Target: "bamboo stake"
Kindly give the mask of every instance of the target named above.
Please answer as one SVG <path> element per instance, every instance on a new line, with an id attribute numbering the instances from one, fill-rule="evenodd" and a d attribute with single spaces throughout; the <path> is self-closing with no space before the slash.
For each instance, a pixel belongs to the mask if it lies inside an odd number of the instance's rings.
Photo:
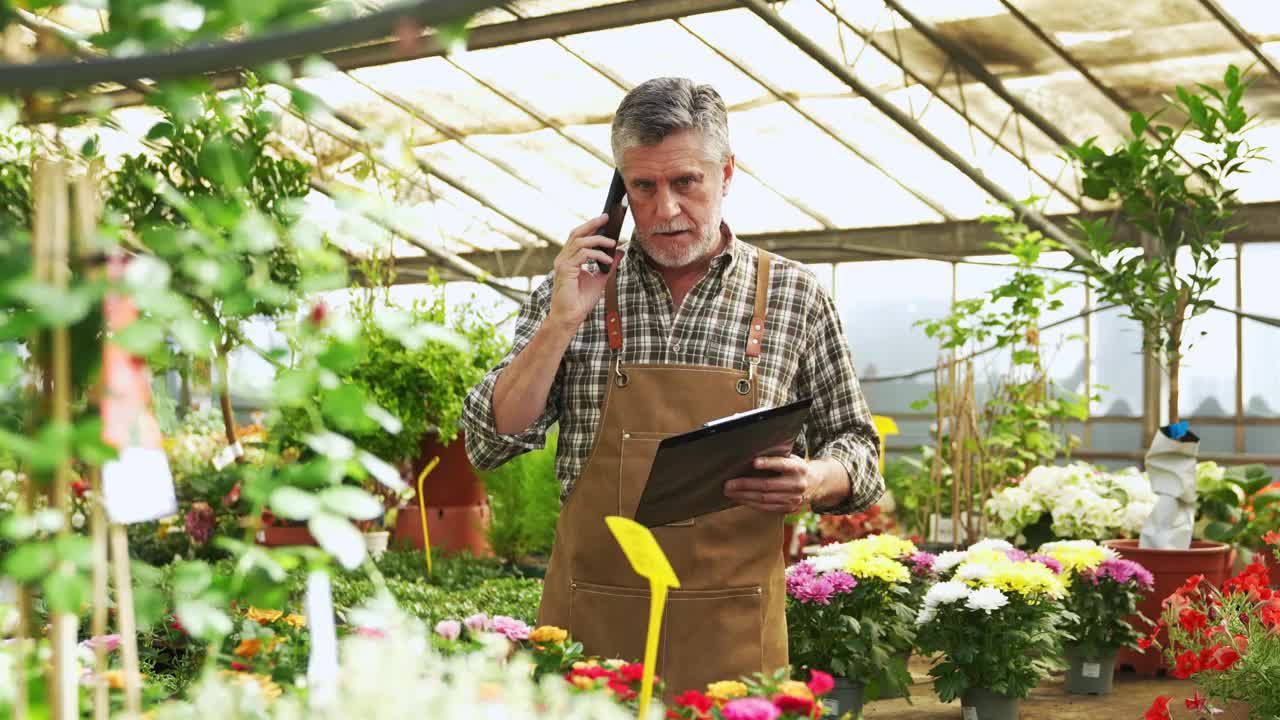
<path id="1" fill-rule="evenodd" d="M 92 578 L 93 608 L 91 631 L 93 637 L 100 638 L 107 634 L 108 618 L 108 555 L 107 522 L 102 505 L 103 497 L 101 470 L 96 466 L 90 469 L 90 485 L 92 496 L 90 507 L 90 531 L 93 544 L 93 561 Z M 88 174 L 77 179 L 73 186 L 74 219 L 77 254 L 88 276 L 94 274 L 93 265 L 97 215 L 97 196 L 94 183 L 94 168 L 92 163 Z M 94 675 L 96 679 L 94 690 L 93 707 L 95 720 L 109 720 L 109 689 L 104 679 L 107 668 L 107 650 L 103 642 L 97 642 L 94 649 Z"/>
<path id="2" fill-rule="evenodd" d="M 140 669 L 137 649 L 136 626 L 129 564 L 128 541 L 125 525 L 112 524 L 110 528 L 110 541 L 117 600 L 118 626 L 120 634 L 124 676 L 124 686 L 128 716 L 136 719 L 141 713 Z"/>
<path id="3" fill-rule="evenodd" d="M 959 450 L 956 446 L 956 440 L 959 430 L 956 426 L 956 382 L 957 368 L 954 360 L 948 366 L 947 386 L 948 402 L 948 411 L 947 418 L 950 422 L 951 437 L 952 491 L 951 513 L 952 517 L 952 537 L 953 547 L 958 548 L 960 534 L 959 509 L 959 486 L 961 479 Z"/>
<path id="4" fill-rule="evenodd" d="M 935 452 L 931 469 L 931 479 L 935 488 L 932 521 L 932 530 L 931 534 L 933 542 L 940 542 L 941 505 L 942 485 L 941 458 L 943 443 L 942 437 L 943 417 L 942 407 L 943 399 L 942 382 L 943 362 L 934 371 L 935 393 L 937 400 L 935 404 Z"/>

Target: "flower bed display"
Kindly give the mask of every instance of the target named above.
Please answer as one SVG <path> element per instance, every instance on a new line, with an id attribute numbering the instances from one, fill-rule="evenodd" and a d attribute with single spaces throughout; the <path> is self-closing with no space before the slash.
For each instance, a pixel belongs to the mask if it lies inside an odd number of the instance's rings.
<path id="1" fill-rule="evenodd" d="M 991 535 L 1010 539 L 1020 547 L 1033 548 L 1054 540 L 1073 539 L 1101 540 L 1120 537 L 1136 537 L 1154 505 L 1156 497 L 1145 474 L 1133 467 L 1117 472 L 1104 472 L 1084 462 L 1064 466 L 1041 466 L 1034 468 L 1019 482 L 994 494 L 984 508 L 989 521 Z"/>

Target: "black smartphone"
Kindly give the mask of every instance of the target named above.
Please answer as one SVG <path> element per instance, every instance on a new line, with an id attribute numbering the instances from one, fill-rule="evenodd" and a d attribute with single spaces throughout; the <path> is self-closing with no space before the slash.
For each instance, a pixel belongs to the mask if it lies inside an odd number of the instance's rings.
<path id="1" fill-rule="evenodd" d="M 596 234 L 618 241 L 627 210 L 627 195 L 624 181 L 619 171 L 615 168 L 603 212 L 608 215 L 608 219 L 604 225 Z M 607 274 L 611 268 L 611 263 L 595 261 L 591 261 L 586 264 L 588 270 Z M 615 243 L 614 249 L 618 248 Z"/>

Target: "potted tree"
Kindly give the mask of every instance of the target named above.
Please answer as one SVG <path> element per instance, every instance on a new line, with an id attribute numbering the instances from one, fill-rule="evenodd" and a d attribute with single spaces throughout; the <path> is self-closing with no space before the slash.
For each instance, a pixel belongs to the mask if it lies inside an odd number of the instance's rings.
<path id="1" fill-rule="evenodd" d="M 1179 422 L 1179 372 L 1187 344 L 1186 322 L 1212 307 L 1207 293 L 1218 283 L 1213 274 L 1238 201 L 1230 181 L 1262 153 L 1244 139 L 1252 119 L 1242 103 L 1249 82 L 1234 65 L 1225 72 L 1222 91 L 1202 84 L 1197 92 L 1180 86 L 1169 107 L 1151 115 L 1133 112 L 1130 119 L 1131 138 L 1110 153 L 1090 140 L 1065 150 L 1080 166 L 1084 195 L 1098 201 L 1118 201 L 1118 210 L 1109 216 L 1075 221 L 1084 246 L 1072 265 L 1088 275 L 1103 302 L 1118 304 L 1143 326 L 1143 350 L 1161 361 L 1168 379 L 1168 407 L 1166 421 L 1154 437 L 1147 468 L 1157 493 L 1168 499 L 1158 500 L 1155 512 L 1168 519 L 1147 527 L 1153 539 L 1160 530 L 1181 526 L 1182 533 L 1165 543 L 1118 539 L 1109 543 L 1124 556 L 1143 565 L 1155 575 L 1155 587 L 1139 608 L 1146 616 L 1159 616 L 1159 603 L 1189 575 L 1201 574 L 1220 583 L 1226 576 L 1230 545 L 1212 541 L 1191 541 L 1188 519 L 1194 512 L 1194 456 L 1199 440 Z M 1124 222 L 1138 230 L 1139 246 L 1117 240 L 1116 223 Z M 1158 658 L 1128 658 L 1138 671 L 1154 672 Z M 1194 161 L 1185 160 L 1176 148 L 1190 144 L 1199 148 Z M 1167 109 L 1180 116 L 1175 125 L 1156 122 Z"/>

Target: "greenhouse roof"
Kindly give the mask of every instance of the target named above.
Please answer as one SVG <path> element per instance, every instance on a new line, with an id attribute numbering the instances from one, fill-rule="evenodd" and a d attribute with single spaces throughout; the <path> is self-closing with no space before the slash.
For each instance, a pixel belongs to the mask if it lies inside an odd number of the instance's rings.
<path id="1" fill-rule="evenodd" d="M 501 276 L 542 273 L 568 230 L 600 210 L 611 172 L 608 122 L 627 89 L 653 76 L 679 75 L 714 84 L 730 107 L 730 132 L 739 170 L 724 213 L 738 235 L 806 262 L 898 257 L 961 257 L 981 252 L 984 234 L 975 219 L 994 210 L 992 186 L 1015 198 L 1038 197 L 1040 209 L 1065 228 L 1064 215 L 1101 209 L 1081 199 L 1078 180 L 1062 158 L 1061 145 L 1096 137 L 1105 148 L 1120 143 L 1129 131 L 1128 111 L 1154 112 L 1179 83 L 1219 85 L 1229 64 L 1250 69 L 1257 79 L 1245 102 L 1260 118 L 1249 140 L 1267 148 L 1280 147 L 1280 9 L 1259 0 L 1073 0 L 788 0 L 768 8 L 757 0 L 635 0 L 607 4 L 586 0 L 541 0 L 508 4 L 473 18 L 466 51 L 429 32 L 327 53 L 333 66 L 299 82 L 333 107 L 332 120 L 313 127 L 287 116 L 285 146 L 318 162 L 322 179 L 368 187 L 372 181 L 360 138 L 408 137 L 410 147 L 382 149 L 417 163 L 399 200 L 402 224 L 421 240 Z M 1237 240 L 1280 240 L 1280 165 L 1259 163 L 1239 188 L 1249 226 Z M 434 264 L 419 247 L 405 246 L 405 268 Z M 136 92 L 107 89 L 120 104 L 137 103 Z M 65 15 L 57 19 L 87 32 L 86 19 Z M 935 140 L 952 153 L 948 160 L 928 145 Z"/>

